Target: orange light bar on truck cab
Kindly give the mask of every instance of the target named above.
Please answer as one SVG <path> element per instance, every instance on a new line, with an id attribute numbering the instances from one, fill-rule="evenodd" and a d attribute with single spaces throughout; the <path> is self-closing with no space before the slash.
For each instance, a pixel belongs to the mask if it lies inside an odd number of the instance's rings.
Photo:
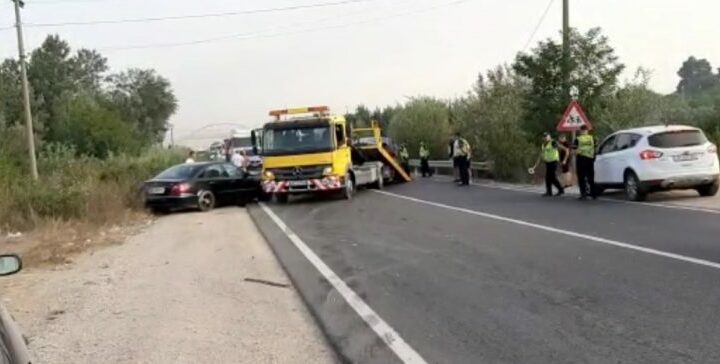
<path id="1" fill-rule="evenodd" d="M 279 118 L 284 115 L 288 115 L 310 113 L 325 113 L 329 112 L 329 107 L 325 106 L 315 106 L 311 107 L 307 107 L 287 109 L 269 111 L 269 115 L 274 117 Z"/>

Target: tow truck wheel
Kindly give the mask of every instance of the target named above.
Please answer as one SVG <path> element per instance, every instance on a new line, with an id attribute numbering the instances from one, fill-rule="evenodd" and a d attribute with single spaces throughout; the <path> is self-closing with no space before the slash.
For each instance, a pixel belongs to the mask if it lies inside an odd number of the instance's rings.
<path id="1" fill-rule="evenodd" d="M 289 194 L 285 193 L 281 193 L 283 194 L 275 194 L 275 199 L 277 203 L 279 203 L 283 204 L 288 203 L 289 199 Z"/>
<path id="2" fill-rule="evenodd" d="M 354 182 L 352 177 L 349 173 L 345 176 L 344 180 L 345 182 L 345 186 L 342 193 L 343 198 L 347 200 L 351 200 L 354 192 Z"/>

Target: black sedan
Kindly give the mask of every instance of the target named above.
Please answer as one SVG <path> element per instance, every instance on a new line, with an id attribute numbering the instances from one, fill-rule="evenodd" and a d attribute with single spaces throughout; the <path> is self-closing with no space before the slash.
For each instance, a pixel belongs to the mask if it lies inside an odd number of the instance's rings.
<path id="1" fill-rule="evenodd" d="M 30 358 L 25 338 L 20 332 L 18 327 L 12 317 L 0 302 L 0 363 L 21 364 L 30 364 Z M 19 257 L 11 254 L 12 255 L 0 255 L 0 276 L 5 276 L 14 274 L 18 272 L 22 269 L 22 263 Z"/>
<path id="2" fill-rule="evenodd" d="M 244 171 L 227 162 L 201 162 L 199 163 L 187 163 L 174 166 L 164 171 L 152 179 L 144 183 L 145 205 L 154 212 L 163 213 L 171 210 L 192 208 L 207 211 L 212 209 L 216 206 L 226 204 L 243 204 L 252 200 L 260 194 L 260 172 L 255 170 Z"/>

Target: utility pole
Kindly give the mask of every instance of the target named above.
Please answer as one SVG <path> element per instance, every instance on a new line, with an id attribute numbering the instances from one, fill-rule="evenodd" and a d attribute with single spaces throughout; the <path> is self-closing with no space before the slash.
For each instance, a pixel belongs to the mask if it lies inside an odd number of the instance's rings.
<path id="1" fill-rule="evenodd" d="M 174 126 L 173 124 L 169 124 L 170 132 L 170 146 L 171 148 L 174 147 Z"/>
<path id="2" fill-rule="evenodd" d="M 569 14 L 569 0 L 563 0 L 563 34 L 562 65 L 563 87 L 563 95 L 569 95 L 570 87 L 570 37 Z"/>
<path id="3" fill-rule="evenodd" d="M 20 8 L 24 6 L 23 0 L 12 0 L 14 5 L 18 43 L 19 58 L 21 70 L 21 75 L 24 103 L 28 147 L 30 160 L 31 174 L 34 180 L 38 179 L 37 161 L 36 159 L 34 138 L 33 123 L 31 110 L 29 89 L 27 75 L 27 65 L 24 46 Z"/>

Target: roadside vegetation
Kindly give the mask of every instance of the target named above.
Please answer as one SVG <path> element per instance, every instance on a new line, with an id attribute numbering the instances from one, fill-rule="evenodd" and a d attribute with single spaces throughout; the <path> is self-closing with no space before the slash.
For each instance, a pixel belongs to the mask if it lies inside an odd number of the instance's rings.
<path id="1" fill-rule="evenodd" d="M 40 230 L 50 227 L 56 231 L 64 224 L 89 236 L 98 229 L 125 224 L 136 218 L 140 200 L 139 183 L 165 168 L 182 160 L 185 151 L 164 149 L 160 145 L 165 135 L 168 119 L 176 110 L 176 100 L 169 82 L 153 70 L 131 69 L 115 73 L 110 72 L 106 58 L 95 51 L 84 49 L 73 51 L 68 44 L 57 36 L 49 36 L 40 47 L 31 52 L 28 67 L 40 179 L 34 181 L 30 176 L 21 90 L 19 63 L 14 59 L 6 59 L 0 65 L 0 235 L 0 241 L 8 232 Z"/>
<path id="2" fill-rule="evenodd" d="M 458 131 L 473 145 L 473 161 L 494 161 L 494 177 L 507 180 L 523 180 L 527 178 L 526 168 L 534 162 L 541 134 L 546 131 L 553 131 L 570 99 L 562 77 L 562 45 L 559 37 L 540 41 L 532 50 L 519 52 L 512 63 L 498 66 L 479 75 L 474 87 L 461 98 L 446 100 L 425 96 L 417 96 L 401 105 L 390 106 L 372 111 L 361 105 L 347 118 L 356 125 L 365 125 L 371 120 L 378 120 L 391 136 L 406 144 L 416 159 L 420 140 L 430 144 L 432 159 L 447 159 L 447 140 L 453 132 Z M 707 60 L 690 56 L 678 69 L 679 82 L 676 91 L 670 94 L 661 94 L 649 88 L 652 71 L 641 68 L 633 71 L 631 79 L 624 80 L 620 78 L 625 66 L 598 27 L 585 32 L 573 30 L 571 37 L 570 85 L 576 85 L 580 91 L 579 101 L 585 108 L 599 138 L 621 129 L 660 123 L 679 123 L 701 127 L 716 144 L 720 143 L 720 69 L 715 70 Z"/>

